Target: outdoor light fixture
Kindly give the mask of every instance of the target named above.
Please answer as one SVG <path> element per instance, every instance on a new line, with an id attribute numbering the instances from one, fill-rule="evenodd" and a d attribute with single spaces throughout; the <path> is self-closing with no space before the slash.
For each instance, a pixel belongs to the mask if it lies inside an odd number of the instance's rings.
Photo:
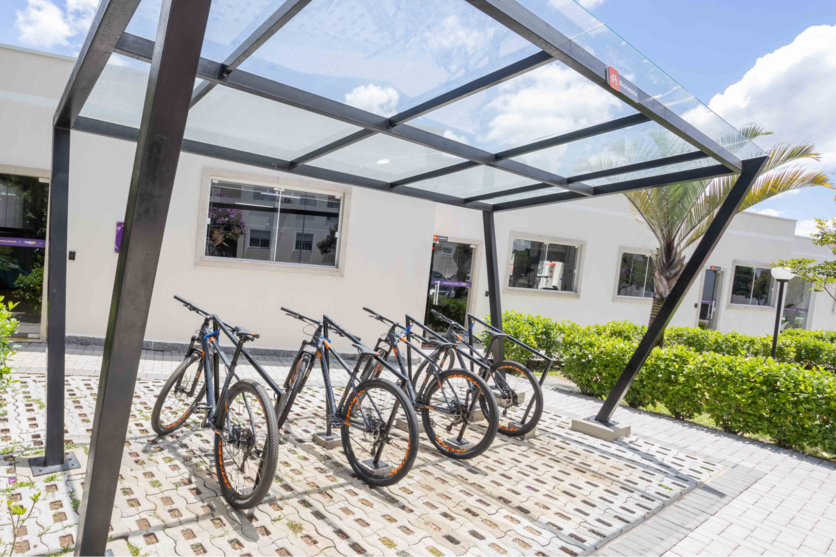
<path id="1" fill-rule="evenodd" d="M 385 158 L 378 161 L 377 162 L 378 165 L 384 165 L 389 163 L 390 162 L 389 159 L 385 159 Z"/>
<path id="2" fill-rule="evenodd" d="M 778 267 L 771 269 L 771 275 L 779 284 L 779 291 L 777 303 L 776 317 L 771 354 L 774 360 L 776 357 L 777 343 L 782 313 L 783 299 L 785 284 L 795 276 L 791 271 L 785 268 Z"/>

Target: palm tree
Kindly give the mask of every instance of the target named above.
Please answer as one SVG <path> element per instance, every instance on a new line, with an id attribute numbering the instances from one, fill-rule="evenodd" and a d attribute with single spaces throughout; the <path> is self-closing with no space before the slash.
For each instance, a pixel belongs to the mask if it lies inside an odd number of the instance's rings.
<path id="1" fill-rule="evenodd" d="M 727 176 L 719 178 L 680 183 L 665 187 L 636 191 L 624 194 L 637 214 L 644 222 L 659 242 L 654 261 L 654 276 L 655 292 L 649 322 L 653 321 L 686 265 L 684 251 L 702 237 L 738 176 Z M 811 167 L 808 162 L 821 160 L 810 142 L 797 144 L 779 143 L 768 150 L 768 160 L 762 173 L 739 208 L 739 212 L 777 195 L 802 188 L 816 186 L 833 187 L 828 181 L 827 175 Z M 626 160 L 647 160 L 650 154 L 659 157 L 678 154 L 689 147 L 669 133 L 652 135 L 653 140 L 637 144 L 621 143 L 610 147 L 606 154 L 591 162 L 591 167 L 606 168 L 621 165 Z M 771 134 L 757 125 L 748 125 L 739 132 L 749 140 Z M 720 141 L 727 146 L 732 141 Z"/>

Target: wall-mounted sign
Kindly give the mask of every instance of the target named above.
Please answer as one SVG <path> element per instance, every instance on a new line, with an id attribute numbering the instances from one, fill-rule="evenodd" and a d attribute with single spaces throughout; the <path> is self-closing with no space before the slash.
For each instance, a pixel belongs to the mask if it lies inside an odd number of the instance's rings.
<path id="1" fill-rule="evenodd" d="M 121 244 L 123 231 L 123 227 L 124 223 L 122 222 L 117 222 L 116 226 L 115 247 L 115 253 L 119 253 Z"/>
<path id="2" fill-rule="evenodd" d="M 45 240 L 20 238 L 9 238 L 0 238 L 0 246 L 13 246 L 18 247 L 41 248 L 45 248 Z"/>
<path id="3" fill-rule="evenodd" d="M 710 266 L 710 270 L 718 272 L 722 270 L 723 269 L 719 266 Z"/>
<path id="4" fill-rule="evenodd" d="M 448 237 L 447 236 L 443 236 L 435 235 L 433 237 L 434 240 L 432 241 L 437 242 L 446 242 L 448 241 Z"/>
<path id="5" fill-rule="evenodd" d="M 611 66 L 608 66 L 607 71 L 607 78 L 609 86 L 613 89 L 620 92 L 621 91 L 620 78 L 619 74 L 617 70 Z"/>

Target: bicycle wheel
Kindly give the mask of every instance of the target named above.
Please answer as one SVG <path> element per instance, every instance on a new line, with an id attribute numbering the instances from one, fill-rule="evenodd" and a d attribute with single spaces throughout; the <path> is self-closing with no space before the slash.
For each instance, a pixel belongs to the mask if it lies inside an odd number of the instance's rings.
<path id="1" fill-rule="evenodd" d="M 496 436 L 498 425 L 498 412 L 495 397 L 485 381 L 477 375 L 463 368 L 439 373 L 438 381 L 432 381 L 423 398 L 422 419 L 425 430 L 430 441 L 440 453 L 454 459 L 469 459 L 482 454 L 491 444 Z M 479 421 L 477 399 L 485 399 L 479 403 L 484 408 L 482 412 L 484 419 Z"/>
<path id="2" fill-rule="evenodd" d="M 240 380 L 229 388 L 228 404 L 219 405 L 222 434 L 215 433 L 215 457 L 217 474 L 223 496 L 234 508 L 245 509 L 254 507 L 267 495 L 273 480 L 276 468 L 279 448 L 278 429 L 274 408 L 263 388 L 253 380 Z"/>
<path id="3" fill-rule="evenodd" d="M 395 484 L 408 474 L 417 455 L 419 436 L 416 415 L 406 395 L 392 383 L 383 379 L 373 379 L 359 383 L 355 395 L 347 405 L 343 416 L 344 424 L 341 429 L 342 444 L 346 457 L 357 476 L 369 485 L 381 487 Z"/>
<path id="4" fill-rule="evenodd" d="M 308 352 L 303 352 L 295 360 L 285 381 L 285 394 L 280 403 L 276 405 L 277 425 L 280 430 L 286 421 L 294 401 L 303 388 L 306 382 L 314 355 Z"/>
<path id="5" fill-rule="evenodd" d="M 203 360 L 201 351 L 194 350 L 175 370 L 166 382 L 157 398 L 152 414 L 151 421 L 152 429 L 160 436 L 168 435 L 183 426 L 193 411 L 194 407 L 205 396 L 205 390 L 203 374 Z"/>
<path id="6" fill-rule="evenodd" d="M 496 398 L 499 414 L 498 432 L 504 435 L 514 437 L 523 436 L 534 429 L 542 416 L 544 401 L 542 390 L 533 373 L 526 367 L 516 362 L 510 361 L 505 361 L 492 365 L 490 373 L 494 380 L 489 380 Z M 502 379 L 497 380 L 496 375 L 504 373 L 505 389 L 501 389 Z"/>

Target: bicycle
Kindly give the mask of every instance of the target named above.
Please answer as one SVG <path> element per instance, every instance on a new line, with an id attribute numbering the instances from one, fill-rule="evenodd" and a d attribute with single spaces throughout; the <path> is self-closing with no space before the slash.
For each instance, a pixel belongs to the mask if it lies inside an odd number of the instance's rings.
<path id="1" fill-rule="evenodd" d="M 448 324 L 447 332 L 443 335 L 451 344 L 438 354 L 440 368 L 448 362 L 451 368 L 457 363 L 462 367 L 466 367 L 466 361 L 479 368 L 479 376 L 488 381 L 497 399 L 497 403 L 501 411 L 498 429 L 503 435 L 514 437 L 524 436 L 536 427 L 542 415 L 544 403 L 542 388 L 532 372 L 525 366 L 517 362 L 506 360 L 495 362 L 489 357 L 496 342 L 502 339 L 508 339 L 535 353 L 537 352 L 469 313 L 467 328 L 432 309 L 434 316 Z M 480 323 L 491 337 L 491 341 L 487 345 L 477 336 L 473 334 L 474 323 Z M 480 354 L 473 342 L 480 343 L 484 349 Z"/>
<path id="2" fill-rule="evenodd" d="M 248 509 L 258 505 L 268 493 L 274 477 L 277 464 L 279 447 L 279 431 L 273 404 L 262 386 L 253 380 L 239 379 L 235 372 L 239 357 L 243 355 L 281 399 L 283 392 L 244 348 L 244 343 L 256 340 L 260 336 L 241 327 L 230 326 L 217 317 L 178 296 L 174 296 L 188 309 L 201 315 L 204 319 L 197 335 L 192 337 L 184 360 L 171 375 L 159 394 L 152 413 L 151 426 L 159 436 L 166 436 L 181 428 L 192 414 L 199 413 L 204 414 L 202 426 L 214 430 L 214 447 L 216 470 L 222 494 L 232 506 L 241 509 Z M 231 362 L 219 346 L 221 331 L 236 345 Z M 225 365 L 227 373 L 221 390 L 220 385 L 220 360 Z"/>
<path id="3" fill-rule="evenodd" d="M 407 316 L 410 324 L 406 327 L 367 308 L 362 308 L 376 319 L 390 326 L 388 332 L 379 339 L 375 347 L 376 361 L 383 362 L 394 352 L 399 370 L 399 386 L 406 391 L 416 410 L 421 412 L 424 429 L 430 441 L 439 452 L 453 459 L 468 459 L 476 457 L 489 448 L 496 436 L 498 425 L 498 410 L 495 398 L 487 384 L 482 378 L 466 369 L 443 370 L 436 364 L 437 354 L 449 348 L 450 343 L 422 324 Z M 370 360 L 366 362 L 363 378 L 379 377 L 384 367 Z M 427 354 L 411 342 L 414 338 L 435 346 L 433 354 Z M 412 350 L 422 357 L 423 361 L 413 375 L 412 370 Z M 412 331 L 413 325 L 433 336 L 434 341 Z M 397 346 L 401 342 L 406 344 L 407 352 L 406 362 Z M 427 373 L 417 392 L 415 386 L 423 371 Z M 458 432 L 446 439 L 442 439 L 452 433 L 455 428 Z M 480 417 L 484 417 L 485 425 L 479 425 Z M 439 429 L 436 420 L 443 423 Z M 475 408 L 478 400 L 480 409 Z M 385 366 L 391 371 L 391 366 Z"/>
<path id="4" fill-rule="evenodd" d="M 331 427 L 340 427 L 342 447 L 352 469 L 367 484 L 381 487 L 395 484 L 407 475 L 417 456 L 419 438 L 416 415 L 405 395 L 394 383 L 383 379 L 357 380 L 360 364 L 367 358 L 376 358 L 377 354 L 362 344 L 359 338 L 347 332 L 327 316 L 319 321 L 282 307 L 286 314 L 315 328 L 310 339 L 302 342 L 284 384 L 288 394 L 279 407 L 279 427 L 283 427 L 296 398 L 304 387 L 315 362 L 319 360 L 325 387 L 327 415 L 326 419 L 327 435 L 331 434 Z M 328 335 L 332 331 L 350 340 L 361 356 L 353 370 L 332 347 Z M 349 381 L 337 404 L 330 376 L 332 355 L 349 375 Z M 379 363 L 399 375 L 391 366 L 377 358 Z"/>

